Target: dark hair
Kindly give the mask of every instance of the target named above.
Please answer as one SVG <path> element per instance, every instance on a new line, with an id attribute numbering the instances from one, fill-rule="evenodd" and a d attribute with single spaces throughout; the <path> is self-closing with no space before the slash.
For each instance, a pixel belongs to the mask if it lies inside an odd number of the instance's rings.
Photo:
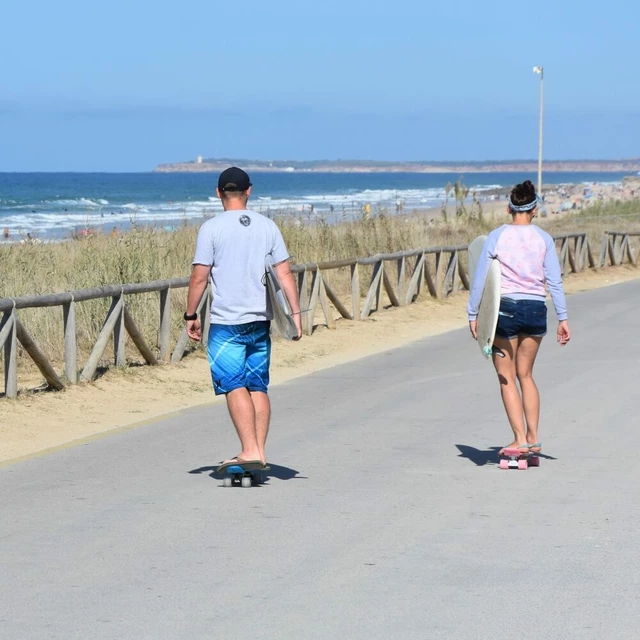
<path id="1" fill-rule="evenodd" d="M 536 199 L 536 193 L 535 188 L 531 181 L 528 180 L 516 185 L 512 190 L 510 196 L 510 202 L 516 206 L 521 206 L 533 203 Z"/>
<path id="2" fill-rule="evenodd" d="M 240 199 L 248 197 L 247 192 L 249 190 L 242 190 L 231 188 L 233 189 L 225 189 L 220 191 L 221 199 L 225 201 L 233 199 Z M 237 185 L 233 185 L 234 187 Z"/>

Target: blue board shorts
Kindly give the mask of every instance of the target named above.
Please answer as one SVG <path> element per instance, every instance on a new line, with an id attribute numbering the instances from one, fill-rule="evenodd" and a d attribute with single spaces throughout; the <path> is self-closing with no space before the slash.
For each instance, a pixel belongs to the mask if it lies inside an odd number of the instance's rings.
<path id="1" fill-rule="evenodd" d="M 210 324 L 208 341 L 208 356 L 215 395 L 222 395 L 239 388 L 246 388 L 250 391 L 267 392 L 269 381 L 269 376 L 271 345 L 269 321 L 257 321 L 238 325 L 230 325 Z"/>
<path id="2" fill-rule="evenodd" d="M 499 316 L 495 336 L 506 339 L 513 339 L 521 335 L 525 335 L 533 337 L 543 337 L 547 332 L 547 306 L 542 300 L 520 299 L 516 300 L 508 297 L 502 297 L 500 303 Z"/>

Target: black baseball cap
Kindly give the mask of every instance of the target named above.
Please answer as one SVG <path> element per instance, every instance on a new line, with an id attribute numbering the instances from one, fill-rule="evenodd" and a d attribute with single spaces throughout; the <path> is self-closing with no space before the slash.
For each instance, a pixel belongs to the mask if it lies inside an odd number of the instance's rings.
<path id="1" fill-rule="evenodd" d="M 221 173 L 218 180 L 218 190 L 226 192 L 237 192 L 246 191 L 252 184 L 248 175 L 245 171 L 237 167 L 230 167 Z"/>

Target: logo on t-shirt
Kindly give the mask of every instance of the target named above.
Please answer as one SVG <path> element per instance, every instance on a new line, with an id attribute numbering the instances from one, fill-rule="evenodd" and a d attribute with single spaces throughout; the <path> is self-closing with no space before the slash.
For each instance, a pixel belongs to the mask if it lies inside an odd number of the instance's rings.
<path id="1" fill-rule="evenodd" d="M 250 225 L 251 224 L 251 220 L 249 216 L 245 215 L 241 215 L 243 216 L 240 216 L 239 221 L 242 225 L 246 227 Z"/>

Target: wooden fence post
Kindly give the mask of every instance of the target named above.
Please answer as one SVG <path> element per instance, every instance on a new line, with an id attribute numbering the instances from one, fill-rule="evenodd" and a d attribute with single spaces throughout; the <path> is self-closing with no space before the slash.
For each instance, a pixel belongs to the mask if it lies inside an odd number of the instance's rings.
<path id="1" fill-rule="evenodd" d="M 578 270 L 579 271 L 584 270 L 584 257 L 583 250 L 584 236 L 580 235 L 575 238 L 575 258 Z"/>
<path id="2" fill-rule="evenodd" d="M 0 347 L 4 346 L 5 384 L 5 396 L 8 398 L 16 398 L 18 389 L 17 384 L 17 342 L 16 311 L 14 307 L 12 310 L 4 313 L 0 327 Z"/>
<path id="3" fill-rule="evenodd" d="M 609 235 L 607 244 L 608 248 L 609 256 L 611 266 L 616 266 L 616 259 L 615 244 L 616 236 Z"/>
<path id="4" fill-rule="evenodd" d="M 311 287 L 311 293 L 307 310 L 303 315 L 303 329 L 307 335 L 312 335 L 316 310 L 318 304 L 320 293 L 321 276 L 318 267 L 313 272 Z"/>
<path id="5" fill-rule="evenodd" d="M 618 250 L 617 262 L 619 266 L 624 263 L 625 258 L 628 254 L 628 235 L 625 233 L 622 234 L 620 234 L 620 240 Z"/>
<path id="6" fill-rule="evenodd" d="M 329 329 L 335 329 L 335 320 L 328 303 L 326 287 L 324 281 L 321 271 L 317 270 L 318 275 L 319 287 L 318 291 L 320 304 L 322 309 L 326 324 Z"/>
<path id="7" fill-rule="evenodd" d="M 57 390 L 63 390 L 65 387 L 64 383 L 55 371 L 35 341 L 30 335 L 16 316 L 15 321 L 16 334 L 18 340 L 43 375 L 49 386 Z"/>
<path id="8" fill-rule="evenodd" d="M 585 236 L 586 254 L 588 262 L 590 268 L 598 268 L 598 265 L 596 263 L 591 247 L 587 238 Z"/>
<path id="9" fill-rule="evenodd" d="M 606 261 L 608 246 L 608 238 L 605 234 L 602 239 L 600 252 L 599 259 L 599 267 L 603 269 L 606 265 Z"/>
<path id="10" fill-rule="evenodd" d="M 349 320 L 353 320 L 353 317 L 345 305 L 341 302 L 336 294 L 325 279 L 323 277 L 323 285 L 327 296 L 331 302 L 335 307 L 342 317 Z"/>
<path id="11" fill-rule="evenodd" d="M 447 268 L 445 276 L 443 280 L 443 287 L 442 292 L 444 297 L 447 297 L 454 291 L 458 265 L 458 255 L 457 251 L 452 251 Z"/>
<path id="12" fill-rule="evenodd" d="M 126 338 L 124 322 L 124 296 L 122 293 L 119 297 L 115 296 L 112 299 L 115 305 L 120 299 L 122 302 L 115 324 L 113 331 L 114 351 L 114 356 L 115 366 L 120 367 L 126 365 L 125 346 L 125 338 Z"/>
<path id="13" fill-rule="evenodd" d="M 170 349 L 171 321 L 171 289 L 168 287 L 160 291 L 160 317 L 159 340 L 159 357 L 161 361 L 167 362 Z"/>
<path id="14" fill-rule="evenodd" d="M 64 346 L 65 376 L 70 384 L 76 384 L 78 379 L 77 362 L 77 347 L 76 316 L 75 301 L 74 300 L 63 305 Z"/>
<path id="15" fill-rule="evenodd" d="M 566 275 L 567 267 L 566 269 L 567 263 L 567 252 L 568 246 L 566 237 L 561 240 L 561 246 L 559 260 L 560 265 L 561 269 L 561 275 L 564 276 Z"/>
<path id="16" fill-rule="evenodd" d="M 578 270 L 575 257 L 574 250 L 572 246 L 572 238 L 567 238 L 567 255 L 572 274 L 573 273 L 577 273 Z"/>
<path id="17" fill-rule="evenodd" d="M 423 251 L 422 254 L 417 257 L 415 267 L 407 289 L 405 301 L 406 304 L 410 304 L 419 297 L 421 289 L 422 280 L 424 275 L 425 254 Z"/>
<path id="18" fill-rule="evenodd" d="M 440 250 L 435 253 L 436 258 L 435 285 L 435 298 L 442 298 L 442 292 L 444 269 L 444 263 L 443 252 Z"/>
<path id="19" fill-rule="evenodd" d="M 463 264 L 459 259 L 458 261 L 458 268 L 459 276 L 465 290 L 470 291 L 471 287 L 473 283 L 470 282 L 468 274 L 467 274 Z"/>
<path id="20" fill-rule="evenodd" d="M 627 234 L 626 239 L 626 250 L 628 259 L 631 264 L 635 267 L 637 267 L 637 263 L 636 258 L 633 253 L 632 249 L 629 242 L 629 237 Z"/>
<path id="21" fill-rule="evenodd" d="M 583 271 L 587 268 L 588 263 L 587 254 L 587 250 L 588 240 L 586 234 L 584 234 L 580 237 L 579 244 L 579 256 L 580 270 Z"/>
<path id="22" fill-rule="evenodd" d="M 400 306 L 400 302 L 393 289 L 393 287 L 387 271 L 387 269 L 383 269 L 383 284 L 388 297 L 390 302 L 392 306 L 396 307 Z"/>
<path id="23" fill-rule="evenodd" d="M 304 270 L 298 273 L 298 288 L 301 317 L 301 321 L 303 332 L 305 332 L 309 310 L 309 295 L 308 272 L 305 267 Z"/>
<path id="24" fill-rule="evenodd" d="M 383 260 L 381 259 L 375 263 L 373 268 L 370 286 L 366 297 L 364 303 L 361 315 L 361 319 L 366 319 L 370 315 L 373 305 L 374 299 L 376 302 L 376 311 L 379 307 L 380 291 L 382 283 L 382 277 L 384 269 Z"/>
<path id="25" fill-rule="evenodd" d="M 84 382 L 91 380 L 106 349 L 110 337 L 115 328 L 118 321 L 123 320 L 122 308 L 124 303 L 124 297 L 112 296 L 112 303 L 102 328 L 87 362 L 80 376 L 80 380 Z"/>
<path id="26" fill-rule="evenodd" d="M 351 267 L 351 295 L 352 315 L 354 320 L 360 320 L 360 294 L 359 271 L 358 263 L 356 261 Z"/>
<path id="27" fill-rule="evenodd" d="M 147 344 L 126 307 L 124 307 L 124 325 L 127 332 L 140 353 L 143 357 L 148 365 L 155 365 L 159 364 L 155 356 Z"/>
<path id="28" fill-rule="evenodd" d="M 430 294 L 434 298 L 439 298 L 437 283 L 437 278 L 435 281 L 431 274 L 429 267 L 428 261 L 425 256 L 424 264 L 423 262 L 424 270 L 424 276 L 426 284 Z M 438 264 L 436 259 L 436 273 Z"/>
<path id="29" fill-rule="evenodd" d="M 14 318 L 13 311 L 6 311 L 2 316 L 0 320 L 0 350 L 5 346 L 8 339 L 13 326 Z"/>
<path id="30" fill-rule="evenodd" d="M 398 283 L 397 287 L 398 293 L 397 297 L 400 305 L 405 304 L 406 296 L 406 260 L 405 256 L 401 256 L 403 257 L 397 260 Z"/>

